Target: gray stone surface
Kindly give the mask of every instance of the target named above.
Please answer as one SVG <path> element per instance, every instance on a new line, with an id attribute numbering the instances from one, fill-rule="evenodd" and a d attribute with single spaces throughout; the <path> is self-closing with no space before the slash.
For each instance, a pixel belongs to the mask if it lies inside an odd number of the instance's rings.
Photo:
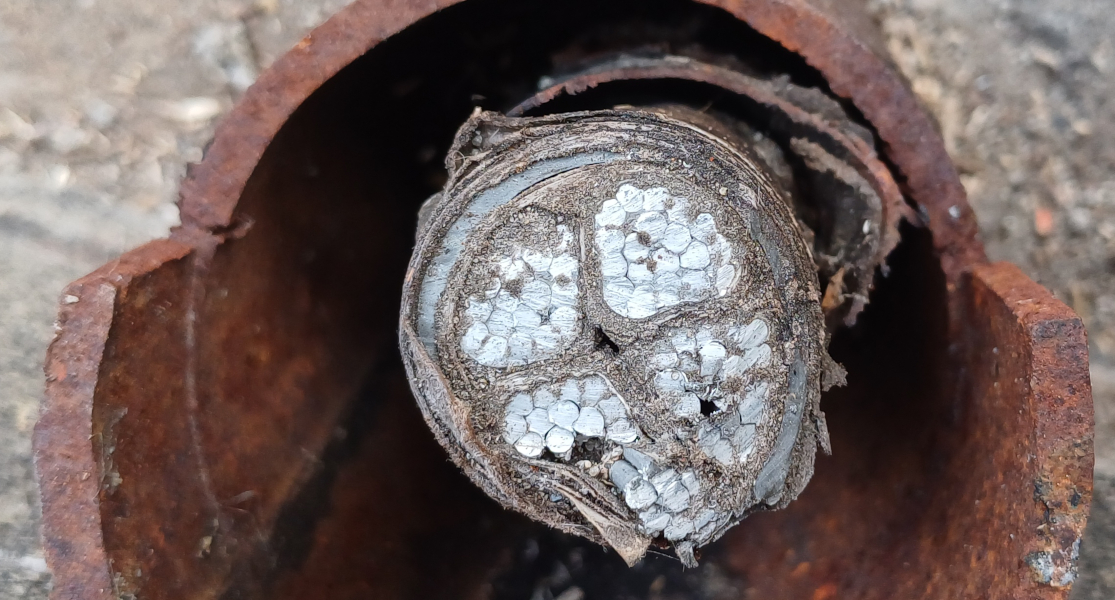
<path id="1" fill-rule="evenodd" d="M 346 0 L 168 0 L 153 3 L 136 0 L 0 1 L 0 600 L 44 598 L 50 585 L 38 539 L 38 500 L 30 462 L 30 436 L 42 391 L 41 361 L 51 336 L 56 302 L 62 286 L 127 248 L 162 235 L 176 222 L 175 189 L 187 163 L 198 160 L 212 126 L 260 71 Z M 896 62 L 940 123 L 949 149 L 961 169 L 992 258 L 1014 261 L 1083 315 L 1091 335 L 1097 418 L 1097 490 L 1092 522 L 1083 544 L 1081 576 L 1072 596 L 1075 600 L 1115 598 L 1115 367 L 1115 152 L 1115 26 L 1111 0 L 872 0 Z"/>

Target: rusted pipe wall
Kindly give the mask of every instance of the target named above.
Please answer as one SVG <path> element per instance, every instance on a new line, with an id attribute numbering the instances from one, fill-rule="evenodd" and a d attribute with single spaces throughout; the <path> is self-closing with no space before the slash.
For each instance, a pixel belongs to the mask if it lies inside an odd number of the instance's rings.
<path id="1" fill-rule="evenodd" d="M 71 285 L 47 364 L 47 398 L 35 438 L 48 561 L 55 573 L 54 598 L 190 598 L 263 594 L 435 596 L 446 580 L 459 595 L 486 589 L 501 568 L 512 568 L 509 543 L 538 532 L 493 507 L 445 464 L 402 389 L 392 351 L 398 286 L 411 242 L 414 212 L 427 186 L 400 151 L 408 132 L 437 138 L 433 121 L 376 112 L 415 102 L 405 93 L 409 69 L 437 69 L 437 62 L 404 61 L 420 36 L 480 10 L 513 9 L 493 0 L 423 3 L 364 0 L 348 6 L 265 72 L 218 129 L 213 145 L 182 185 L 182 225 L 169 240 L 145 245 Z M 987 265 L 962 188 L 933 125 L 898 74 L 874 53 L 880 46 L 869 19 L 846 3 L 793 0 L 718 0 L 704 3 L 754 28 L 800 56 L 874 127 L 908 199 L 926 219 L 925 229 L 908 228 L 892 278 L 884 281 L 863 330 L 834 341 L 834 352 L 851 367 L 851 387 L 823 400 L 833 422 L 835 455 L 818 465 L 818 478 L 790 510 L 754 519 L 722 542 L 714 560 L 753 590 L 825 597 L 1064 597 L 1063 574 L 1084 524 L 1090 494 L 1091 408 L 1082 329 L 1070 310 L 1007 265 Z M 457 500 L 442 522 L 423 517 L 445 495 Z M 467 112 L 469 95 L 457 88 L 440 94 Z M 470 540 L 476 550 L 461 557 L 444 540 Z M 398 486 L 368 481 L 379 473 Z M 430 14 L 398 38 L 386 39 Z"/>

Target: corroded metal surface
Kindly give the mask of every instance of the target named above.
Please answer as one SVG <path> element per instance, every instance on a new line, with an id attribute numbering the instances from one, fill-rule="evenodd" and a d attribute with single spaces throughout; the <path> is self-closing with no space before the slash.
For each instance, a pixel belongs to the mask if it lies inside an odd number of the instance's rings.
<path id="1" fill-rule="evenodd" d="M 162 241 L 152 243 L 133 251 L 67 287 L 58 321 L 61 330 L 53 343 L 45 367 L 48 402 L 36 428 L 35 447 L 44 510 L 49 514 L 43 525 L 43 534 L 48 542 L 46 547 L 55 579 L 53 593 L 60 598 L 108 597 L 113 584 L 106 562 L 100 498 L 101 489 L 108 483 L 103 461 L 93 451 L 95 392 L 120 290 L 158 267 L 171 268 L 190 254 L 190 247 L 179 243 Z"/>
<path id="2" fill-rule="evenodd" d="M 968 353 L 972 380 L 970 402 L 972 406 L 965 425 L 973 428 L 988 424 L 1017 429 L 1012 436 L 1005 431 L 987 431 L 970 454 L 982 459 L 963 463 L 969 469 L 979 469 L 981 489 L 969 484 L 971 503 L 1006 489 L 1011 502 L 967 512 L 969 527 L 957 527 L 952 540 L 954 545 L 983 541 L 990 549 L 1000 545 L 1015 552 L 1000 552 L 1003 572 L 1009 572 L 1019 551 L 1027 567 L 1018 576 L 1016 597 L 1043 597 L 1047 586 L 1060 590 L 1065 597 L 1076 576 L 1076 560 L 1091 498 L 1093 453 L 1091 392 L 1088 368 L 1086 334 L 1080 318 L 1009 263 L 978 266 L 966 282 L 970 291 L 966 320 L 973 328 Z M 982 540 L 958 533 L 980 527 Z M 1005 543 L 1004 536 L 1020 545 L 1013 548 Z M 1038 533 L 1032 536 L 1018 536 L 1017 531 Z M 958 460 L 953 475 L 962 471 Z M 1018 524 L 1014 530 L 1007 525 L 1011 520 Z M 990 522 L 999 526 L 984 530 Z M 960 579 L 955 571 L 950 578 Z"/>
<path id="3" fill-rule="evenodd" d="M 48 561 L 55 573 L 54 598 L 188 598 L 281 595 L 300 597 L 433 596 L 432 581 L 452 586 L 454 597 L 482 596 L 515 561 L 513 541 L 543 534 L 495 509 L 450 470 L 429 439 L 414 437 L 389 458 L 378 441 L 397 422 L 422 430 L 405 394 L 385 392 L 392 365 L 396 302 L 421 189 L 401 178 L 397 153 L 383 146 L 406 138 L 371 109 L 407 105 L 407 78 L 375 61 L 404 46 L 406 35 L 484 3 L 362 0 L 343 10 L 265 72 L 223 124 L 205 158 L 182 184 L 182 227 L 168 240 L 139 248 L 73 284 L 65 293 L 57 338 L 47 358 L 48 393 L 35 439 Z M 904 271 L 881 283 L 861 333 L 834 340 L 834 354 L 849 367 L 851 387 L 824 399 L 833 433 L 834 456 L 818 463 L 817 477 L 798 503 L 736 529 L 708 559 L 763 597 L 1063 597 L 1090 498 L 1091 408 L 1083 330 L 1072 312 L 1009 266 L 986 266 L 971 210 L 934 127 L 897 74 L 875 55 L 868 22 L 839 2 L 788 0 L 708 0 L 803 58 L 876 129 L 900 187 L 926 221 L 926 229 L 903 232 Z M 444 530 L 431 529 L 418 508 L 449 496 L 458 503 Z M 367 481 L 377 473 L 432 476 L 427 486 L 403 487 Z M 353 415 L 378 402 L 359 437 Z M 468 109 L 468 90 L 442 93 Z M 400 128 L 423 125 L 408 114 L 395 120 Z M 451 553 L 448 540 L 474 549 Z"/>

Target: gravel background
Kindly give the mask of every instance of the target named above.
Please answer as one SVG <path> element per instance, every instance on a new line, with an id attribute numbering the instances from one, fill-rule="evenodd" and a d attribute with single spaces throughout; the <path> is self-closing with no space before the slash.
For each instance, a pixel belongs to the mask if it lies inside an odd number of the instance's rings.
<path id="1" fill-rule="evenodd" d="M 345 0 L 162 0 L 1 0 L 0 5 L 0 600 L 45 598 L 50 585 L 38 538 L 39 509 L 30 456 L 30 437 L 42 391 L 41 361 L 51 336 L 57 296 L 64 285 L 134 245 L 165 234 L 176 222 L 175 189 L 187 163 L 199 160 L 214 123 L 268 64 L 342 5 Z M 991 258 L 1013 261 L 1081 313 L 1090 331 L 1097 417 L 1097 489 L 1074 600 L 1115 599 L 1115 276 L 1115 101 L 1115 12 L 1109 0 L 872 0 L 871 6 L 883 24 L 894 59 L 938 121 L 976 209 Z"/>

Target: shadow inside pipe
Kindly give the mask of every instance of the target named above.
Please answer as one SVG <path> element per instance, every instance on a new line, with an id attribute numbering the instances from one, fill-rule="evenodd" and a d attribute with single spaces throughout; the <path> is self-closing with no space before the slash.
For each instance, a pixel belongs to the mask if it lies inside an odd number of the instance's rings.
<path id="1" fill-rule="evenodd" d="M 304 267 L 319 296 L 337 295 L 335 315 L 355 332 L 346 342 L 366 355 L 363 390 L 350 403 L 300 491 L 284 503 L 252 560 L 233 569 L 223 598 L 554 598 L 575 587 L 591 598 L 846 597 L 815 595 L 830 584 L 851 596 L 886 597 L 879 576 L 900 566 L 926 507 L 935 500 L 933 482 L 948 455 L 948 444 L 934 433 L 952 414 L 947 391 L 945 286 L 927 231 L 908 228 L 859 325 L 834 339 L 831 353 L 849 369 L 849 385 L 824 395 L 835 454 L 818 460 L 816 476 L 801 498 L 784 511 L 753 516 L 705 551 L 701 568 L 685 572 L 673 557 L 652 554 L 637 567 L 628 569 L 615 554 L 583 540 L 556 532 L 500 507 L 464 477 L 432 437 L 411 397 L 395 348 L 397 304 L 419 204 L 445 182 L 441 160 L 457 127 L 476 105 L 503 110 L 525 98 L 554 66 L 554 54 L 576 39 L 583 54 L 617 41 L 670 47 L 697 44 L 721 53 L 748 57 L 755 70 L 788 73 L 802 85 L 824 86 L 818 75 L 800 59 L 716 9 L 681 1 L 525 3 L 502 0 L 474 0 L 431 17 L 390 39 L 342 71 L 305 102 L 268 148 L 237 210 L 256 224 L 251 236 L 271 236 L 274 251 L 291 253 L 290 261 L 309 260 Z M 294 252 L 308 231 L 328 242 L 331 254 Z"/>

